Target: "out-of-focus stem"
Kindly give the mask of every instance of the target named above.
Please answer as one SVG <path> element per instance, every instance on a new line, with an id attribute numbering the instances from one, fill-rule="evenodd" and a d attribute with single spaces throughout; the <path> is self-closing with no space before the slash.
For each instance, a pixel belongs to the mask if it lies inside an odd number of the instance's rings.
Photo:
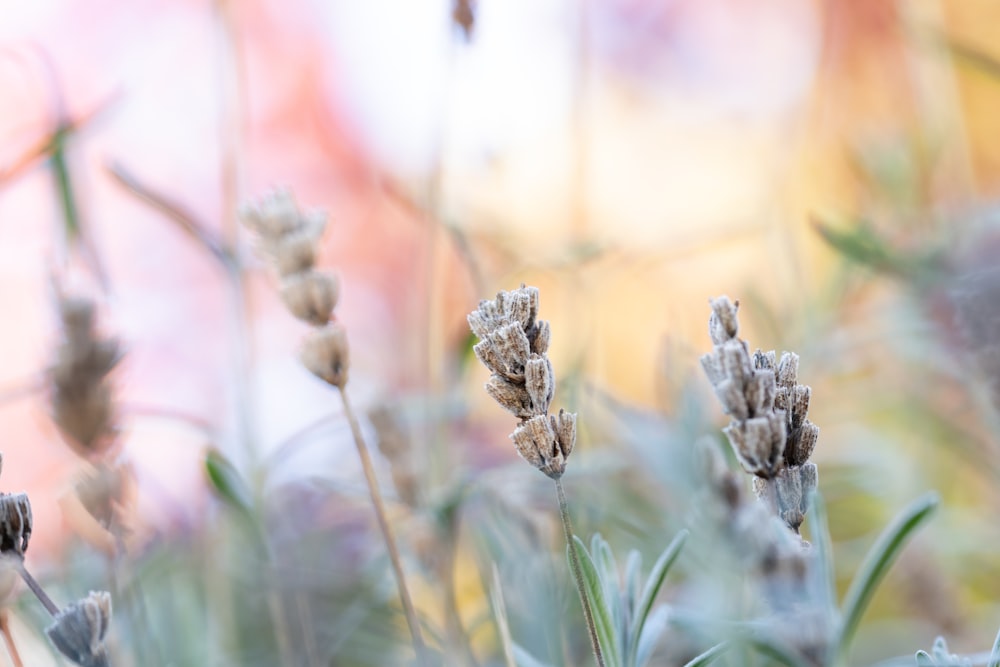
<path id="1" fill-rule="evenodd" d="M 598 639 L 595 623 L 583 580 L 582 571 L 573 538 L 573 532 L 569 514 L 567 500 L 560 479 L 555 477 L 554 481 L 557 491 L 560 515 L 570 555 L 571 566 L 584 614 L 595 659 L 599 667 L 604 667 L 605 663 Z"/>
<path id="2" fill-rule="evenodd" d="M 419 623 L 406 582 L 397 545 L 389 523 L 369 452 L 355 414 L 352 408 L 346 391 L 340 386 L 339 390 L 345 414 L 348 420 L 364 473 L 370 496 L 379 526 L 382 533 L 395 575 L 402 606 L 409 628 L 419 664 L 426 665 L 425 647 Z"/>
<path id="3" fill-rule="evenodd" d="M 2 632 L 8 653 L 11 659 L 12 664 L 16 667 L 24 667 L 24 663 L 22 662 L 11 632 L 9 622 L 9 612 L 5 609 L 0 611 L 0 632 Z"/>
<path id="4" fill-rule="evenodd" d="M 34 578 L 25 568 L 23 562 L 17 564 L 18 572 L 28 587 L 51 615 L 55 617 L 60 613 L 60 609 L 51 599 Z"/>

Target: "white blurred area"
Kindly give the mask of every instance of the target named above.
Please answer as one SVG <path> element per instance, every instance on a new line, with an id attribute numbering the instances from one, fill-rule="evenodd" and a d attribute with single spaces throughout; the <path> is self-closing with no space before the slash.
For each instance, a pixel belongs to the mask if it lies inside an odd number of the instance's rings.
<path id="1" fill-rule="evenodd" d="M 318 2 L 333 59 L 337 92 L 380 160 L 419 182 L 442 169 L 447 213 L 460 224 L 522 232 L 547 241 L 563 238 L 583 209 L 585 236 L 633 249 L 666 242 L 693 241 L 708 227 L 748 225 L 773 206 L 795 157 L 797 134 L 805 131 L 794 119 L 806 102 L 817 64 L 820 36 L 813 4 L 782 0 L 765 4 L 737 0 L 644 2 L 633 0 L 607 2 L 552 0 L 480 1 L 473 41 L 466 43 L 447 22 L 448 1 Z"/>

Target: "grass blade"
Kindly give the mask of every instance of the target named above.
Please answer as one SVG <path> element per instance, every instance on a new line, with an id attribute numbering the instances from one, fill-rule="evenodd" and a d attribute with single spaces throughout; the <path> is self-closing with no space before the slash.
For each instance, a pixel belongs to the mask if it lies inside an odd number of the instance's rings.
<path id="1" fill-rule="evenodd" d="M 568 547 L 575 549 L 581 568 L 595 625 L 605 662 L 608 666 L 621 667 L 621 652 L 616 639 L 612 615 L 604 595 L 603 585 L 596 566 L 582 541 L 574 534 L 573 544 Z"/>
<path id="2" fill-rule="evenodd" d="M 835 652 L 834 657 L 839 659 L 844 656 L 863 615 L 878 586 L 910 537 L 929 517 L 940 501 L 936 493 L 927 493 L 914 501 L 900 513 L 882 533 L 867 555 L 849 588 L 842 606 L 842 622 L 838 636 L 832 647 Z M 840 662 L 836 659 L 834 665 Z"/>

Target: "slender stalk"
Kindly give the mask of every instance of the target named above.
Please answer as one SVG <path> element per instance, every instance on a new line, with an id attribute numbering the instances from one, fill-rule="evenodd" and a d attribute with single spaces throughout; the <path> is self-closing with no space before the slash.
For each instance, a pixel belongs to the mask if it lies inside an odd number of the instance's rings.
<path id="1" fill-rule="evenodd" d="M 395 539 L 387 519 L 385 508 L 374 471 L 373 465 L 356 416 L 350 404 L 348 396 L 343 387 L 338 387 L 345 414 L 348 420 L 364 473 L 370 496 L 379 526 L 383 536 L 394 572 L 402 606 L 411 635 L 419 664 L 426 665 L 425 647 L 416 613 L 410 596 Z"/>
<path id="2" fill-rule="evenodd" d="M 17 564 L 18 572 L 28 587 L 51 615 L 55 617 L 60 613 L 60 609 L 52 600 L 29 572 L 25 568 L 23 562 Z"/>
<path id="3" fill-rule="evenodd" d="M 306 664 L 310 667 L 319 667 L 321 664 L 318 654 L 318 648 L 316 645 L 315 630 L 312 622 L 312 613 L 309 605 L 309 601 L 304 592 L 300 590 L 295 593 L 294 598 L 296 606 L 296 610 L 302 634 L 306 660 Z"/>
<path id="4" fill-rule="evenodd" d="M 21 659 L 11 632 L 9 622 L 9 612 L 5 609 L 0 611 L 0 632 L 2 632 L 8 653 L 11 659 L 12 664 L 16 667 L 25 667 Z"/>
<path id="5" fill-rule="evenodd" d="M 555 478 L 554 481 L 558 496 L 560 515 L 564 531 L 565 538 L 568 544 L 573 574 L 581 602 L 595 659 L 599 667 L 604 667 L 605 663 L 598 639 L 592 612 L 583 579 L 581 566 L 574 546 L 572 526 L 570 520 L 567 501 L 560 478 Z"/>

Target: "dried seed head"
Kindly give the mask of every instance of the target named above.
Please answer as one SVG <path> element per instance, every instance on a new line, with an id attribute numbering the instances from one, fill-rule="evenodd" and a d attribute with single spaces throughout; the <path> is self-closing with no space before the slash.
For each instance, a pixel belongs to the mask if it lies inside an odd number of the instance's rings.
<path id="1" fill-rule="evenodd" d="M 467 41 L 471 41 L 475 23 L 475 4 L 474 0 L 453 0 L 452 9 L 452 19 L 455 25 L 459 27 Z"/>
<path id="2" fill-rule="evenodd" d="M 528 361 L 525 367 L 525 386 L 534 414 L 547 414 L 554 395 L 555 387 L 554 371 L 550 362 L 547 357 L 535 354 Z"/>
<path id="3" fill-rule="evenodd" d="M 257 204 L 244 204 L 239 211 L 239 217 L 245 225 L 259 235 L 264 250 L 273 256 L 276 248 L 282 240 L 293 235 L 302 235 L 315 240 L 322 236 L 326 223 L 326 215 L 320 211 L 301 211 L 291 192 L 286 189 L 279 189 L 265 195 Z"/>
<path id="4" fill-rule="evenodd" d="M 281 297 L 288 310 L 296 317 L 314 326 L 324 326 L 329 320 L 339 297 L 339 282 L 335 276 L 315 271 L 290 275 L 282 281 L 280 291 Z"/>
<path id="5" fill-rule="evenodd" d="M 14 494 L 0 494 L 0 553 L 7 555 L 13 554 L 22 557 L 27 549 L 32 531 L 32 514 L 29 498 L 24 492 Z"/>
<path id="6" fill-rule="evenodd" d="M 497 374 L 493 374 L 485 385 L 486 392 L 503 408 L 522 420 L 529 419 L 536 414 L 533 410 L 531 397 L 523 384 L 513 382 Z"/>
<path id="7" fill-rule="evenodd" d="M 782 465 L 782 456 L 785 445 L 784 413 L 771 413 L 764 416 L 732 423 L 724 429 L 737 457 L 748 472 L 761 477 L 770 478 L 776 474 Z"/>
<path id="8" fill-rule="evenodd" d="M 95 307 L 93 301 L 85 298 L 61 295 L 57 304 L 63 328 L 63 339 L 56 351 L 56 359 L 49 371 L 52 415 L 54 421 L 70 445 L 85 455 L 101 454 L 114 439 L 116 434 L 112 393 L 107 377 L 122 357 L 118 340 L 100 337 L 95 329 Z"/>
<path id="9" fill-rule="evenodd" d="M 345 330 L 338 323 L 332 323 L 324 327 L 311 331 L 304 341 L 300 354 L 300 358 L 304 366 L 313 374 L 330 384 L 342 389 L 346 384 L 348 378 L 349 358 L 348 344 Z"/>
<path id="10" fill-rule="evenodd" d="M 75 492 L 82 505 L 91 516 L 106 529 L 110 527 L 123 504 L 127 501 L 126 496 L 131 479 L 131 470 L 123 465 L 111 466 L 100 464 L 92 474 L 88 474 L 81 478 L 75 485 Z"/>
<path id="11" fill-rule="evenodd" d="M 104 641 L 112 616 L 111 598 L 108 592 L 91 592 L 87 597 L 68 606 L 56 616 L 54 624 L 46 629 L 46 634 L 61 653 L 83 667 L 107 667 L 109 663 Z"/>
<path id="12" fill-rule="evenodd" d="M 314 267 L 315 263 L 318 239 L 309 233 L 297 232 L 282 238 L 274 244 L 274 260 L 279 276 L 284 277 L 309 271 Z"/>
<path id="13" fill-rule="evenodd" d="M 810 462 L 804 465 L 784 468 L 772 479 L 754 478 L 753 485 L 756 496 L 770 507 L 773 513 L 779 516 L 791 530 L 797 534 L 807 512 L 811 495 L 817 487 L 818 475 L 817 467 Z"/>
<path id="14" fill-rule="evenodd" d="M 540 415 L 533 417 L 519 425 L 510 436 L 519 454 L 527 461 L 553 479 L 558 479 L 565 471 L 566 461 L 575 444 L 576 430 L 576 415 L 561 410 L 558 416 Z"/>
<path id="15" fill-rule="evenodd" d="M 737 315 L 739 302 L 732 303 L 726 295 L 709 301 L 712 311 L 709 323 L 709 332 L 711 340 L 715 345 L 720 345 L 727 341 L 737 337 L 739 329 Z"/>
<path id="16" fill-rule="evenodd" d="M 738 458 L 747 471 L 759 477 L 771 480 L 784 466 L 800 466 L 806 462 L 814 449 L 819 430 L 806 419 L 811 391 L 807 386 L 797 384 L 799 356 L 789 352 L 784 353 L 778 362 L 774 351 L 764 352 L 758 349 L 751 357 L 747 344 L 738 338 L 737 306 L 726 297 L 711 300 L 712 310 L 709 327 L 714 347 L 712 352 L 701 357 L 702 366 L 724 410 L 733 420 L 725 430 Z"/>
<path id="17" fill-rule="evenodd" d="M 420 487 L 420 477 L 415 469 L 412 455 L 413 451 L 409 434 L 404 428 L 404 422 L 389 405 L 382 404 L 369 411 L 369 419 L 375 431 L 378 449 L 389 463 L 393 484 L 401 500 L 412 507 L 418 506 L 418 494 Z"/>

